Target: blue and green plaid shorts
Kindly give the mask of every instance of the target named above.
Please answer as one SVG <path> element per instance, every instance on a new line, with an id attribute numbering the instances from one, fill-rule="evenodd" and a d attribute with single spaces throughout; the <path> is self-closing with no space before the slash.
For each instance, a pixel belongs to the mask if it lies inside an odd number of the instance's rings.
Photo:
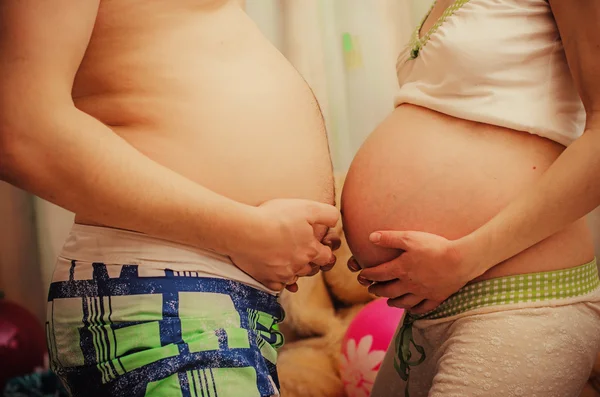
<path id="1" fill-rule="evenodd" d="M 119 277 L 110 277 L 105 263 L 59 260 L 57 266 L 69 266 L 70 279 L 52 282 L 50 287 L 46 328 L 52 368 L 74 397 L 114 396 L 191 397 L 266 397 L 279 395 L 279 385 L 276 368 L 277 349 L 283 345 L 283 338 L 276 325 L 283 320 L 284 313 L 275 296 L 238 282 L 225 279 L 195 276 L 193 272 L 178 272 L 165 269 L 163 276 L 143 277 L 138 276 L 138 265 L 122 265 Z M 93 276 L 89 279 L 74 279 L 75 268 Z"/>

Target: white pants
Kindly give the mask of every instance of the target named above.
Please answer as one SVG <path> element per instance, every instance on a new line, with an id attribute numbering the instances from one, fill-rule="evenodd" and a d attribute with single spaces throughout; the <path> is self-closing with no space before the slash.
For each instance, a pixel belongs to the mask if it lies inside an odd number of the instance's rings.
<path id="1" fill-rule="evenodd" d="M 416 343 L 424 347 L 427 357 L 423 363 L 412 368 L 409 377 L 409 387 L 410 397 L 471 397 L 479 396 L 492 397 L 578 397 L 586 382 L 600 347 L 600 288 L 591 293 L 580 297 L 551 301 L 489 307 L 475 310 L 451 317 L 433 320 L 418 320 L 413 325 L 413 334 Z M 371 397 L 404 397 L 406 383 L 398 375 L 393 365 L 395 354 L 393 342 L 388 350 L 372 391 Z"/>

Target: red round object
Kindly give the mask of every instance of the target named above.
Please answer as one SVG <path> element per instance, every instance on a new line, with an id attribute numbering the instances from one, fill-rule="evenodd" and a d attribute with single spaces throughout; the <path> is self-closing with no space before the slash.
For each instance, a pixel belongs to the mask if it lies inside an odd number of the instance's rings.
<path id="1" fill-rule="evenodd" d="M 0 391 L 4 390 L 5 385 L 8 380 L 16 377 L 31 374 L 37 367 L 43 367 L 45 354 L 47 353 L 45 333 L 37 318 L 28 311 L 20 306 L 4 299 L 0 299 Z"/>

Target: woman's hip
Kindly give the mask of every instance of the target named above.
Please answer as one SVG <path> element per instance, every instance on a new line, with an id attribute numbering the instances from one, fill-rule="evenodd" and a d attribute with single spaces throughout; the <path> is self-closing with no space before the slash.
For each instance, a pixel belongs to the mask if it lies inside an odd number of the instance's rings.
<path id="1" fill-rule="evenodd" d="M 578 267 L 582 264 L 590 262 L 594 257 L 594 247 L 592 234 L 584 217 L 551 236 L 526 250 L 493 267 L 481 276 L 473 280 L 470 284 L 486 280 L 509 276 L 534 273 L 554 271 Z"/>

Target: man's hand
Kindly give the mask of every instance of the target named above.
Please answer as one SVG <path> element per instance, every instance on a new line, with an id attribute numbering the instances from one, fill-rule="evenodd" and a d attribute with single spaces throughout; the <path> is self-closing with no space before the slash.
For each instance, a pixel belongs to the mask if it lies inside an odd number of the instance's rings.
<path id="1" fill-rule="evenodd" d="M 338 228 L 329 228 L 326 235 L 322 238 L 322 244 L 327 245 L 333 252 L 339 249 L 341 245 L 341 241 L 340 232 Z M 328 264 L 324 266 L 317 267 L 317 271 L 315 274 L 320 270 L 325 272 L 331 270 L 335 266 L 337 259 L 334 254 L 332 261 Z"/>
<path id="2" fill-rule="evenodd" d="M 277 199 L 269 201 L 255 208 L 256 222 L 256 230 L 248 230 L 246 242 L 242 241 L 235 251 L 229 255 L 236 265 L 271 290 L 280 291 L 286 287 L 292 292 L 297 291 L 296 281 L 300 277 L 314 275 L 321 268 L 331 267 L 336 261 L 331 249 L 337 244 L 334 235 L 326 236 L 321 243 L 315 236 L 314 227 L 319 225 L 334 228 L 340 217 L 339 211 L 333 206 L 309 200 L 291 199 Z"/>

